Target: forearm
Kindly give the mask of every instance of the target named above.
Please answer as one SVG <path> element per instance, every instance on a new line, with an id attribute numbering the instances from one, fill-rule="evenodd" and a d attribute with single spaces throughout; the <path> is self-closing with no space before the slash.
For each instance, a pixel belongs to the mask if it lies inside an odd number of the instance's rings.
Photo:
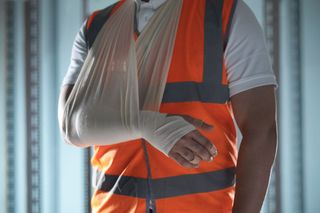
<path id="1" fill-rule="evenodd" d="M 82 147 L 117 144 L 122 142 L 136 139 L 141 138 L 141 134 L 139 130 L 139 116 L 135 115 L 127 116 L 126 119 L 122 119 L 119 110 L 108 109 L 101 107 L 94 107 L 91 109 L 83 107 L 78 107 L 80 108 L 71 110 L 67 109 L 64 114 L 64 118 L 62 122 L 65 127 L 64 132 L 65 140 L 70 143 L 74 145 Z"/>
<path id="2" fill-rule="evenodd" d="M 117 111 L 113 112 L 110 110 L 101 109 L 101 111 L 95 111 L 83 109 L 69 116 L 64 120 L 70 124 L 66 124 L 66 140 L 75 145 L 83 147 L 94 145 L 110 145 L 136 139 L 143 138 L 149 142 L 156 148 L 166 154 L 168 154 L 173 145 L 184 135 L 195 129 L 195 127 L 183 119 L 182 117 L 174 116 L 167 117 L 165 113 L 141 110 L 138 114 L 132 113 L 132 116 L 120 117 L 121 113 Z"/>
<path id="3" fill-rule="evenodd" d="M 242 142 L 240 147 L 236 172 L 236 192 L 233 213 L 259 213 L 261 209 L 268 185 L 270 175 L 276 152 L 277 142 L 277 135 L 276 126 L 274 125 L 267 131 L 260 132 L 258 131 L 244 133 Z"/>

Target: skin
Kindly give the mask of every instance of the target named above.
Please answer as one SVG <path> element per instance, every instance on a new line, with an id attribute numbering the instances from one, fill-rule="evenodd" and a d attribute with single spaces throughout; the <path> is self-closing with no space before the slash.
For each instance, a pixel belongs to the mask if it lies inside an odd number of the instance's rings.
<path id="1" fill-rule="evenodd" d="M 270 174 L 276 153 L 277 145 L 276 97 L 275 96 L 274 86 L 261 86 L 235 95 L 231 98 L 231 102 L 235 119 L 241 131 L 243 138 L 240 147 L 236 171 L 236 189 L 233 213 L 256 213 L 260 212 L 266 192 L 268 186 Z M 217 151 L 213 144 L 196 129 L 183 137 L 179 140 L 169 153 L 169 157 L 173 159 L 182 166 L 189 168 L 194 168 L 198 167 L 201 161 L 210 161 L 217 155 Z M 62 88 L 59 100 L 59 120 L 62 121 L 63 109 L 66 101 L 73 87 L 72 85 L 67 85 Z M 208 124 L 199 122 L 199 120 L 187 115 L 180 115 L 189 122 L 205 130 L 210 130 L 214 127 Z"/>
<path id="2" fill-rule="evenodd" d="M 169 153 L 169 156 L 179 164 L 182 166 L 189 168 L 195 168 L 199 167 L 200 160 L 208 161 L 212 161 L 213 157 L 217 155 L 217 151 L 215 146 L 205 137 L 197 130 L 194 130 L 181 138 L 172 149 Z M 67 85 L 62 87 L 59 98 L 59 102 L 58 113 L 59 121 L 64 132 L 65 130 L 63 123 L 63 110 L 67 99 L 72 90 L 73 85 Z M 185 115 L 180 115 L 189 122 L 205 130 L 209 130 L 213 127 L 208 124 L 204 123 L 204 122 L 200 124 L 199 119 L 192 118 L 191 116 Z M 176 114 L 171 114 L 171 116 Z"/>
<path id="3" fill-rule="evenodd" d="M 277 131 L 276 108 L 276 102 L 274 86 L 262 86 L 235 95 L 231 98 L 231 102 L 235 119 L 240 129 L 243 136 L 239 151 L 236 173 L 236 188 L 235 199 L 232 213 L 259 213 L 261 209 L 268 185 L 272 166 L 276 155 L 277 145 Z M 188 145 L 190 141 L 188 137 L 195 137 L 189 134 L 185 139 L 180 140 L 173 148 L 168 155 L 175 160 L 181 165 L 185 167 L 192 168 L 197 167 L 201 160 L 207 160 L 207 155 L 204 149 L 195 151 L 193 156 Z M 211 125 L 205 124 L 199 127 L 206 129 Z M 189 117 L 191 123 L 196 121 Z M 214 157 L 217 153 L 216 151 L 212 156 Z M 192 134 L 198 134 L 196 131 Z M 147 2 L 150 0 L 142 0 Z"/>
<path id="4" fill-rule="evenodd" d="M 274 86 L 262 86 L 237 94 L 231 98 L 232 107 L 234 112 L 235 119 L 240 129 L 243 136 L 238 157 L 236 173 L 237 177 L 235 200 L 233 209 L 233 213 L 256 213 L 260 212 L 266 192 L 268 186 L 271 169 L 275 158 L 277 147 L 277 131 L 276 108 L 276 102 Z"/>

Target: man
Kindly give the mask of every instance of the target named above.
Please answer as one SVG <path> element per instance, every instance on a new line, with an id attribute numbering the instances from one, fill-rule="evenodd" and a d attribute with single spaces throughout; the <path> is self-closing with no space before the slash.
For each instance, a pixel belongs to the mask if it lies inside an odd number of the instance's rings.
<path id="1" fill-rule="evenodd" d="M 181 116 L 198 129 L 183 136 L 172 148 L 168 158 L 144 140 L 121 141 L 117 144 L 104 146 L 95 146 L 95 152 L 91 162 L 97 170 L 97 181 L 92 203 L 93 212 L 146 212 L 150 209 L 154 212 L 215 212 L 254 213 L 260 211 L 268 184 L 271 169 L 276 152 L 277 134 L 275 92 L 276 80 L 270 64 L 261 29 L 251 11 L 243 1 L 221 0 L 184 0 L 171 64 L 160 112 Z M 64 79 L 59 102 L 59 116 L 63 118 L 63 107 L 75 83 L 88 52 L 99 30 L 116 9 L 121 7 L 121 2 L 104 10 L 98 11 L 89 17 L 82 27 L 75 40 L 69 69 Z M 161 7 L 167 0 L 152 0 L 148 2 L 137 1 L 137 31 L 141 32 L 157 9 Z M 238 156 L 236 150 L 236 134 L 233 117 L 237 123 L 243 136 Z"/>

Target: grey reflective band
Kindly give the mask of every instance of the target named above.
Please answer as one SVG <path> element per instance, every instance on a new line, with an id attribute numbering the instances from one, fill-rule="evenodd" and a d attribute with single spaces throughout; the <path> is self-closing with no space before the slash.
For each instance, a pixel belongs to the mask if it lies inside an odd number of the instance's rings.
<path id="1" fill-rule="evenodd" d="M 143 139 L 142 140 L 142 144 L 144 152 L 144 156 L 146 161 L 147 171 L 147 182 L 148 186 L 147 191 L 148 193 L 146 197 L 145 196 L 146 200 L 147 209 L 146 207 L 147 213 L 149 213 L 149 209 L 152 208 L 155 213 L 156 211 L 156 207 L 152 191 L 152 179 L 151 168 L 149 156 L 146 144 L 148 142 Z"/>
<path id="2" fill-rule="evenodd" d="M 210 192 L 227 188 L 233 186 L 235 182 L 235 168 L 229 168 L 221 170 L 206 173 L 196 174 L 190 174 L 178 176 L 163 178 L 153 179 L 151 180 L 152 192 L 152 197 L 155 199 L 167 198 L 191 194 L 199 193 Z M 119 176 L 104 174 L 101 173 L 97 175 L 98 180 L 97 185 L 97 189 L 102 191 L 109 192 L 115 194 L 128 196 L 142 198 L 146 198 L 148 191 L 148 182 L 147 178 L 139 178 L 128 176 Z"/>
<path id="3" fill-rule="evenodd" d="M 224 43 L 225 41 L 223 33 L 222 22 L 223 0 L 206 0 L 206 4 L 204 26 L 205 37 L 204 40 L 204 59 L 203 82 L 199 83 L 195 82 L 183 82 L 167 83 L 165 89 L 164 94 L 162 99 L 162 103 L 199 101 L 205 103 L 218 103 L 225 104 L 229 99 L 229 90 L 227 85 L 221 85 L 222 76 Z M 117 3 L 102 10 L 94 17 L 89 29 L 85 32 L 88 48 L 90 49 L 97 35 L 105 22 L 107 21 L 111 14 L 112 10 Z"/>
<path id="4" fill-rule="evenodd" d="M 165 89 L 162 101 L 162 103 L 177 102 L 183 102 L 198 101 L 212 103 L 226 103 L 229 99 L 229 90 L 227 85 L 221 85 L 223 65 L 223 41 L 224 43 L 223 35 L 222 20 L 223 0 L 206 0 L 205 18 L 204 29 L 205 33 L 204 44 L 204 65 L 203 82 L 199 83 L 195 82 L 185 82 L 167 83 Z"/>
<path id="5" fill-rule="evenodd" d="M 85 31 L 85 36 L 87 43 L 88 48 L 90 49 L 92 46 L 98 34 L 106 21 L 107 21 L 111 14 L 113 9 L 116 5 L 118 3 L 116 3 L 112 5 L 107 7 L 100 11 L 94 16 L 92 21 L 88 29 L 86 30 Z M 89 19 L 88 17 L 87 22 Z"/>
<path id="6" fill-rule="evenodd" d="M 191 82 L 167 83 L 165 89 L 164 95 L 161 103 L 179 102 L 183 102 L 200 101 L 204 103 L 219 103 L 224 104 L 229 98 L 229 91 L 227 86 L 221 85 L 221 81 L 217 82 L 216 83 L 214 79 L 212 82 L 205 82 L 201 83 Z"/>
<path id="7" fill-rule="evenodd" d="M 231 10 L 230 16 L 228 22 L 226 31 L 224 37 L 224 50 L 225 50 L 229 39 L 231 27 L 232 22 L 234 14 L 238 1 L 239 0 L 233 0 L 233 4 Z"/>

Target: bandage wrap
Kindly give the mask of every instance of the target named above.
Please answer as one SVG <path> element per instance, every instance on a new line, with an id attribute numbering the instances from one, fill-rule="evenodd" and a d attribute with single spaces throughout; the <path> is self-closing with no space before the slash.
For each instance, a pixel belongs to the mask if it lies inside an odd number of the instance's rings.
<path id="1" fill-rule="evenodd" d="M 66 103 L 63 120 L 65 141 L 81 146 L 100 145 L 109 145 L 136 139 L 143 138 L 167 156 L 171 149 L 179 139 L 189 132 L 196 129 L 193 125 L 189 123 L 180 116 L 166 116 L 167 114 L 159 112 L 172 55 L 174 43 L 182 5 L 182 0 L 168 1 L 156 12 L 138 39 L 134 42 L 134 0 L 127 0 L 109 19 L 103 26 L 91 48 L 85 61 L 79 76 Z"/>

